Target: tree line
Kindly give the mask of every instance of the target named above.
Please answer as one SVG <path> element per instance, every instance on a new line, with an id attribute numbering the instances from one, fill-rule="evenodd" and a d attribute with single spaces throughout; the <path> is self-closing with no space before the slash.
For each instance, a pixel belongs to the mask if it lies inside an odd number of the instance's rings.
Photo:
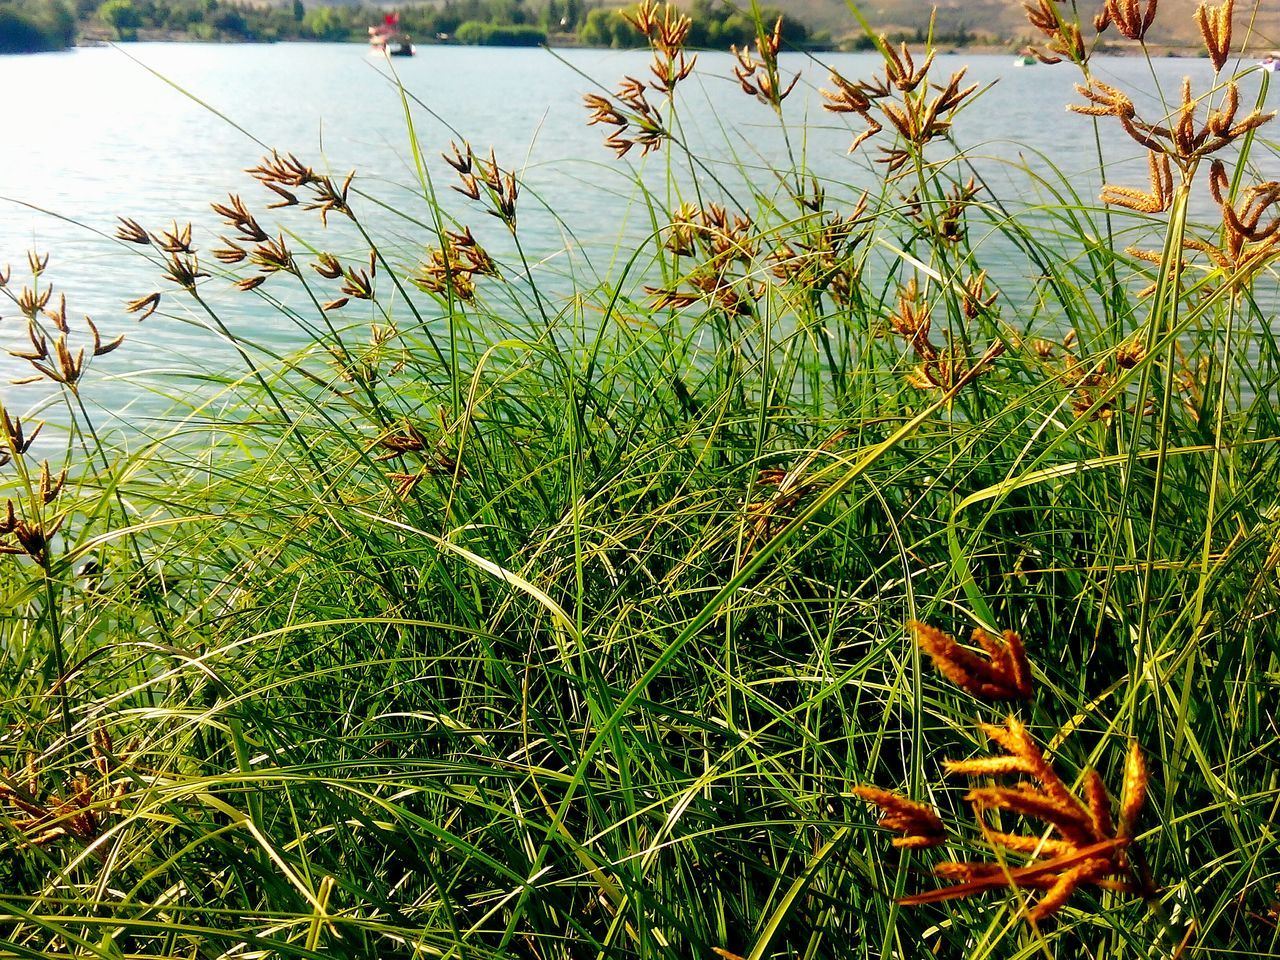
<path id="1" fill-rule="evenodd" d="M 0 53 L 33 52 L 65 48 L 74 42 L 77 30 L 77 16 L 69 5 L 51 0 L 0 0 Z"/>
<path id="2" fill-rule="evenodd" d="M 182 39 L 216 41 L 265 41 L 288 40 L 349 41 L 365 39 L 369 25 L 381 22 L 385 8 L 369 6 L 327 6 L 295 0 L 279 5 L 219 0 L 0 0 L 0 52 L 36 51 L 70 46 L 78 36 L 102 39 Z M 407 5 L 399 11 L 402 31 L 420 42 L 432 40 L 474 44 L 535 45 L 553 41 L 612 47 L 642 46 L 645 40 L 624 21 L 620 10 L 589 0 L 543 0 L 540 4 L 523 0 L 444 0 L 440 3 Z M 750 42 L 757 32 L 753 18 L 715 0 L 694 0 L 689 10 L 694 22 L 689 41 L 692 46 L 719 47 Z M 789 44 L 802 45 L 828 38 L 812 36 L 805 26 L 793 20 L 784 20 L 784 37 Z M 770 25 L 779 13 L 764 9 L 763 21 Z"/>

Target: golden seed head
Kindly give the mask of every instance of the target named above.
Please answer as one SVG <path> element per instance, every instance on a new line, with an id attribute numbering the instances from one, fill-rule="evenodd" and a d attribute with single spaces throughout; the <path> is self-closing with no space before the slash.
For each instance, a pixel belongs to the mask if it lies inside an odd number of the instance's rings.
<path id="1" fill-rule="evenodd" d="M 1147 0 L 1144 9 L 1140 0 L 1106 0 L 1105 10 L 1108 21 L 1114 23 L 1119 32 L 1125 37 L 1131 40 L 1142 41 L 1154 21 L 1157 12 L 1158 0 Z"/>
<path id="2" fill-rule="evenodd" d="M 921 650 L 928 654 L 939 673 L 973 695 L 993 699 L 1030 699 L 1032 695 L 1030 669 L 1020 635 L 1007 630 L 1001 638 L 997 638 L 980 629 L 974 631 L 973 638 L 986 654 L 985 658 L 958 644 L 953 637 L 929 625 L 913 620 L 909 625 Z"/>
<path id="3" fill-rule="evenodd" d="M 852 789 L 853 794 L 879 808 L 882 814 L 878 826 L 903 835 L 892 841 L 893 845 L 900 848 L 917 849 L 932 847 L 944 843 L 946 839 L 945 825 L 934 809 L 926 804 L 910 800 L 895 793 L 871 786 L 859 786 Z"/>
<path id="4" fill-rule="evenodd" d="M 130 301 L 125 305 L 125 310 L 130 313 L 141 313 L 137 320 L 142 320 L 152 315 L 156 310 L 161 300 L 161 293 L 156 292 Z"/>
<path id="5" fill-rule="evenodd" d="M 1148 784 L 1148 772 L 1146 762 L 1138 743 L 1135 739 L 1130 745 L 1125 764 L 1121 800 L 1120 822 L 1118 835 L 1122 837 L 1132 836 L 1137 817 L 1145 803 Z"/>
<path id="6" fill-rule="evenodd" d="M 1146 357 L 1146 349 L 1142 342 L 1136 338 L 1123 343 L 1116 349 L 1116 364 L 1122 369 L 1130 369 L 1138 365 Z"/>
<path id="7" fill-rule="evenodd" d="M 1233 10 L 1234 0 L 1225 0 L 1214 7 L 1202 0 L 1195 12 L 1195 18 L 1207 51 L 1213 64 L 1215 72 L 1220 72 L 1230 54 Z"/>
<path id="8" fill-rule="evenodd" d="M 1142 213 L 1153 214 L 1161 213 L 1168 209 L 1173 197 L 1173 179 L 1170 161 L 1167 154 L 1152 151 L 1148 153 L 1151 190 L 1148 194 L 1134 189 L 1109 184 L 1104 186 L 1101 196 L 1103 202 L 1110 205 L 1122 206 Z"/>
<path id="9" fill-rule="evenodd" d="M 277 185 L 300 187 L 315 183 L 318 179 L 313 170 L 305 165 L 292 154 L 282 155 L 273 150 L 270 156 L 263 159 L 257 167 L 247 169 L 246 172 L 268 186 Z"/>
<path id="10" fill-rule="evenodd" d="M 265 275 L 260 274 L 238 280 L 234 284 L 235 288 L 243 292 L 248 292 L 253 290 L 262 285 L 267 279 Z"/>
<path id="11" fill-rule="evenodd" d="M 151 239 L 147 231 L 134 220 L 122 217 L 117 217 L 121 224 L 117 229 L 115 236 L 122 241 L 142 245 L 150 245 Z"/>

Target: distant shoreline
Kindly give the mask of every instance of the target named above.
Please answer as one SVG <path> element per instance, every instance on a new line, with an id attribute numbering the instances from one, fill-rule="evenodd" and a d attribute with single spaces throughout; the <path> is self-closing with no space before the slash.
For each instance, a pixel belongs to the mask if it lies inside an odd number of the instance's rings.
<path id="1" fill-rule="evenodd" d="M 367 45 L 358 40 L 340 41 L 297 38 L 261 40 L 243 39 L 206 39 L 175 31 L 146 31 L 127 43 L 198 43 L 224 45 L 316 44 L 323 43 L 338 44 L 358 47 Z M 1160 59 L 1206 59 L 1203 47 L 1153 44 L 1146 49 L 1136 45 L 1108 46 L 1094 51 L 1094 55 L 1130 57 L 1147 54 Z M 966 53 L 988 56 L 1017 56 L 1026 45 L 1023 41 L 1011 41 L 1003 44 L 978 43 L 961 45 L 953 44 L 939 44 L 937 49 L 944 54 Z M 573 34 L 557 34 L 549 37 L 546 46 L 555 49 L 624 49 L 583 44 Z M 794 52 L 872 52 L 865 50 L 852 50 L 838 42 L 808 44 Z M 78 37 L 74 47 L 97 47 L 119 42 L 114 37 L 92 33 Z M 420 48 L 474 46 L 478 45 L 428 39 L 416 42 Z M 1241 54 L 1241 59 L 1260 58 L 1266 53 L 1256 52 Z M 924 44 L 909 42 L 908 46 L 914 50 L 923 48 Z M 630 49 L 645 49 L 638 46 Z"/>

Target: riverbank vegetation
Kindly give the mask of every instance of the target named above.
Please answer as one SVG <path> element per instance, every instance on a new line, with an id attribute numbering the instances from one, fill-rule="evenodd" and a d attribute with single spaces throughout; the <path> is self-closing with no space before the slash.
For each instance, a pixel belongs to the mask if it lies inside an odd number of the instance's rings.
<path id="1" fill-rule="evenodd" d="M 337 41 L 365 41 L 368 27 L 381 22 L 387 10 L 369 5 L 323 5 L 296 0 L 288 5 L 262 5 L 223 0 L 107 0 L 99 6 L 87 3 L 80 8 L 82 33 L 107 39 L 178 39 L 244 41 L 304 40 Z M 642 46 L 644 40 L 627 27 L 621 17 L 623 7 L 601 6 L 588 0 L 554 0 L 527 4 L 520 0 L 445 0 L 437 4 L 411 4 L 398 8 L 401 29 L 417 41 L 526 46 L 548 43 L 600 46 Z M 689 11 L 694 23 L 690 45 L 711 47 L 750 43 L 756 33 L 751 17 L 733 6 L 708 0 L 696 0 Z M 830 42 L 830 36 L 813 37 L 799 21 L 788 19 L 786 41 L 793 46 Z M 765 18 L 777 18 L 779 11 L 763 10 Z"/>
<path id="2" fill-rule="evenodd" d="M 52 0 L 0 0 L 0 54 L 37 52 L 67 48 L 74 42 L 76 27 L 75 17 L 67 6 Z"/>
<path id="3" fill-rule="evenodd" d="M 1147 165 L 1140 176 L 1100 155 L 1101 199 L 1079 193 L 1032 144 L 1017 163 L 1026 194 L 996 188 L 950 138 L 983 93 L 958 72 L 878 39 L 881 66 L 864 76 L 828 75 L 822 103 L 877 181 L 867 192 L 811 173 L 774 22 L 737 53 L 734 81 L 793 145 L 789 167 L 689 152 L 680 130 L 693 24 L 674 10 L 645 3 L 629 20 L 654 51 L 649 76 L 584 82 L 586 114 L 653 227 L 649 239 L 601 262 L 528 248 L 518 161 L 457 140 L 409 157 L 420 204 L 386 203 L 362 177 L 272 152 L 197 225 L 118 222 L 121 248 L 151 261 L 155 286 L 119 293 L 145 325 L 183 317 L 240 360 L 204 380 L 169 419 L 103 431 L 87 403 L 112 352 L 143 349 L 119 319 L 83 320 L 57 288 L 59 251 L 36 251 L 4 273 L 5 323 L 27 327 L 15 354 L 29 370 L 0 413 L 0 937 L 13 957 L 849 958 L 1279 956 L 1280 429 L 1275 260 L 1280 252 L 1280 191 L 1265 77 L 1255 102 L 1235 77 L 1229 3 L 1201 8 L 1213 82 L 1164 91 L 1170 107 L 1094 78 L 1088 54 L 1099 31 L 1142 37 L 1144 11 L 1112 2 L 1098 21 L 1038 17 L 1039 56 L 1076 62 L 1081 84 L 1061 122 L 1114 129 Z M 297 353 L 246 336 L 209 291 L 232 291 L 306 336 Z M 60 406 L 24 410 L 22 390 L 52 391 Z M 437 199 L 455 189 L 469 204 L 459 218 Z M 377 242 L 379 216 L 411 245 Z"/>

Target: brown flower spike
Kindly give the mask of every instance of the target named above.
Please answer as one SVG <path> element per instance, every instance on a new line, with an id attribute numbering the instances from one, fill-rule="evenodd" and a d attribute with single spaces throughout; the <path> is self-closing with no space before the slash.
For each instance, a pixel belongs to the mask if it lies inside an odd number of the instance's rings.
<path id="1" fill-rule="evenodd" d="M 936 812 L 928 805 L 907 799 L 892 792 L 869 786 L 858 786 L 851 791 L 854 795 L 873 804 L 883 812 L 878 822 L 878 826 L 903 835 L 892 840 L 892 845 L 899 848 L 914 849 L 930 848 L 944 843 L 946 838 L 945 826 Z"/>
<path id="2" fill-rule="evenodd" d="M 1224 0 L 1221 4 L 1212 7 L 1202 1 L 1196 9 L 1195 17 L 1215 71 L 1220 73 L 1230 53 L 1234 0 Z"/>
<path id="3" fill-rule="evenodd" d="M 1079 24 L 1065 18 L 1051 0 L 1025 0 L 1023 8 L 1030 24 L 1048 39 L 1047 50 L 1041 50 L 1033 46 L 1026 49 L 1042 63 L 1051 64 L 1060 63 L 1064 57 L 1082 65 L 1088 57 Z M 1106 18 L 1105 13 L 1095 24 Z"/>
<path id="4" fill-rule="evenodd" d="M 1065 781 L 1017 716 L 1008 716 L 1003 723 L 978 725 L 1000 751 L 992 755 L 943 762 L 947 774 L 985 779 L 1018 776 L 1015 783 L 976 786 L 965 795 L 984 840 L 1000 854 L 995 860 L 945 861 L 935 864 L 934 875 L 950 883 L 937 889 L 900 898 L 901 905 L 918 905 L 973 896 L 992 890 L 1010 889 L 1041 894 L 1025 915 L 1032 924 L 1053 916 L 1082 885 L 1125 892 L 1151 892 L 1149 879 L 1135 885 L 1127 849 L 1133 844 L 1136 820 L 1145 802 L 1149 774 L 1137 742 L 1130 743 L 1124 767 L 1118 822 L 1113 819 L 1111 798 L 1101 776 L 1093 769 L 1085 770 L 1077 793 Z M 1029 670 L 1020 637 L 1007 631 L 1002 642 L 979 629 L 974 640 L 987 652 L 988 660 L 957 644 L 952 637 L 923 623 L 911 623 L 918 642 L 941 672 L 968 691 L 994 699 L 1030 696 Z M 945 842 L 945 826 L 932 808 L 873 787 L 858 787 L 852 792 L 883 810 L 879 825 L 902 834 L 894 846 L 923 849 Z M 1042 826 L 1016 831 L 1011 825 L 1019 820 L 1040 822 Z M 1009 857 L 1026 858 L 1025 865 L 1010 864 Z M 992 823 L 992 812 L 1002 818 L 1000 827 Z"/>
<path id="5" fill-rule="evenodd" d="M 1122 35 L 1131 40 L 1142 40 L 1154 21 L 1157 11 L 1157 0 L 1146 0 L 1145 10 L 1140 0 L 1107 0 L 1105 7 L 1105 15 L 1110 23 L 1114 24 Z"/>
<path id="6" fill-rule="evenodd" d="M 1061 908 L 1076 888 L 1085 884 L 1132 892 L 1132 887 L 1122 877 L 1130 871 L 1126 851 L 1147 792 L 1147 770 L 1140 749 L 1132 742 L 1125 763 L 1119 826 L 1113 826 L 1110 797 L 1100 776 L 1091 769 L 1084 774 L 1084 801 L 1075 796 L 1019 720 L 1010 715 L 1003 726 L 981 724 L 982 729 L 1005 751 L 1005 755 L 944 762 L 947 773 L 977 777 L 1021 774 L 1039 783 L 1022 781 L 1012 786 L 977 787 L 966 795 L 986 839 L 996 847 L 1033 858 L 1026 867 L 1011 870 L 1002 865 L 985 862 L 945 862 L 934 868 L 937 876 L 961 881 L 955 885 L 903 899 L 903 904 L 918 904 L 968 896 L 986 890 L 1009 886 L 1046 891 L 1027 916 L 1032 922 L 1043 920 Z M 986 818 L 989 811 L 1041 821 L 1050 828 L 1046 836 L 1042 830 L 1019 834 L 993 830 Z"/>
<path id="7" fill-rule="evenodd" d="M 1147 193 L 1130 188 L 1108 184 L 1103 187 L 1101 201 L 1106 204 L 1125 207 L 1145 214 L 1155 214 L 1163 212 L 1168 209 L 1173 197 L 1173 179 L 1169 156 L 1162 153 L 1148 152 L 1151 192 Z"/>
<path id="8" fill-rule="evenodd" d="M 866 140 L 882 130 L 883 126 L 870 115 L 872 99 L 861 85 L 850 82 L 832 69 L 829 80 L 838 88 L 834 91 L 820 88 L 819 93 L 827 102 L 823 102 L 823 109 L 836 113 L 855 113 L 867 124 L 867 129 L 856 135 L 847 152 L 851 153 Z"/>
<path id="9" fill-rule="evenodd" d="M 784 87 L 779 73 L 777 55 L 781 45 L 783 17 L 779 16 L 771 33 L 762 33 L 757 37 L 756 56 L 752 55 L 749 43 L 740 50 L 736 45 L 731 46 L 731 51 L 737 62 L 732 69 L 744 93 L 755 97 L 761 102 L 780 111 L 782 101 L 788 96 L 800 78 L 797 72 Z"/>
<path id="10" fill-rule="evenodd" d="M 1072 112 L 1094 117 L 1114 116 L 1129 136 L 1152 152 L 1164 153 L 1185 172 L 1193 170 L 1199 160 L 1222 149 L 1241 137 L 1273 119 L 1276 114 L 1254 110 L 1243 117 L 1238 117 L 1239 92 L 1235 82 L 1224 83 L 1222 100 L 1218 108 L 1211 108 L 1203 124 L 1197 124 L 1196 115 L 1200 100 L 1192 95 L 1190 77 L 1183 79 L 1180 107 L 1162 123 L 1151 123 L 1138 118 L 1134 103 L 1124 92 L 1095 79 L 1088 85 L 1076 84 L 1076 89 L 1089 103 L 1068 105 Z"/>
<path id="11" fill-rule="evenodd" d="M 909 625 L 921 650 L 928 654 L 937 670 L 958 686 L 976 696 L 1002 700 L 1014 699 L 1029 700 L 1032 695 L 1030 670 L 1021 637 L 1013 631 L 1005 631 L 1002 638 L 996 638 L 980 628 L 974 630 L 972 638 L 986 653 L 985 658 L 959 644 L 952 636 L 921 622 L 912 621 Z"/>

